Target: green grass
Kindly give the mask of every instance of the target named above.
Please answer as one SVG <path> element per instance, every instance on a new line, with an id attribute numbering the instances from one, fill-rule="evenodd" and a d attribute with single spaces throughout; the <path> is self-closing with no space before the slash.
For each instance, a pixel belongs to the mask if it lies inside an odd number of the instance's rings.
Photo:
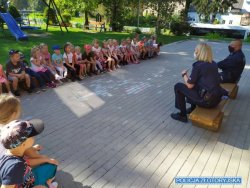
<path id="1" fill-rule="evenodd" d="M 64 32 L 62 33 L 58 27 L 51 27 L 50 25 L 48 33 L 44 29 L 36 31 L 29 31 L 28 33 L 29 37 L 29 41 L 16 41 L 14 37 L 10 34 L 8 30 L 5 29 L 4 33 L 0 31 L 0 38 L 1 42 L 0 51 L 1 52 L 0 59 L 0 63 L 4 65 L 8 58 L 8 50 L 13 49 L 19 50 L 25 54 L 28 60 L 30 56 L 30 50 L 33 46 L 38 45 L 41 43 L 45 43 L 48 44 L 51 50 L 52 45 L 59 44 L 57 45 L 63 46 L 67 41 L 71 42 L 75 45 L 83 46 L 85 44 L 92 43 L 93 39 L 105 40 L 110 39 L 117 39 L 119 40 L 134 36 L 134 34 L 124 33 L 112 32 L 98 33 L 94 33 L 84 32 L 80 29 L 73 28 L 69 28 L 69 33 Z M 185 36 L 176 36 L 160 35 L 158 40 L 164 44 L 171 43 L 177 41 L 189 38 Z"/>
<path id="2" fill-rule="evenodd" d="M 73 18 L 69 21 L 74 22 L 83 23 L 84 22 L 84 18 L 80 17 L 71 17 Z"/>

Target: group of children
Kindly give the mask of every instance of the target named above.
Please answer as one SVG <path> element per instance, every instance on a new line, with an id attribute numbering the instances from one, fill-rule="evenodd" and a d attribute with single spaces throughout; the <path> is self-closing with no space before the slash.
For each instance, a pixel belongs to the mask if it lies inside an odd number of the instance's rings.
<path id="1" fill-rule="evenodd" d="M 132 40 L 128 39 L 122 40 L 120 46 L 117 40 L 111 40 L 104 41 L 100 44 L 98 40 L 94 40 L 92 44 L 83 45 L 84 50 L 83 54 L 80 46 L 74 46 L 68 42 L 64 45 L 62 55 L 60 46 L 56 45 L 52 46 L 53 52 L 52 56 L 49 52 L 48 45 L 42 44 L 31 48 L 30 67 L 23 54 L 16 50 L 10 50 L 9 53 L 10 58 L 6 65 L 6 74 L 1 64 L 0 66 L 0 87 L 2 93 L 2 85 L 4 84 L 9 94 L 1 94 L 0 97 L 0 187 L 13 187 L 57 188 L 58 184 L 54 180 L 57 168 L 58 161 L 45 155 L 40 154 L 41 146 L 35 143 L 34 137 L 42 132 L 44 128 L 42 120 L 18 120 L 21 116 L 21 105 L 19 99 L 12 95 L 20 96 L 17 85 L 21 82 L 25 83 L 26 89 L 29 93 L 36 91 L 46 91 L 47 87 L 53 88 L 60 84 L 67 81 L 69 77 L 73 81 L 82 79 L 87 76 L 97 75 L 104 72 L 110 72 L 114 71 L 121 66 L 132 63 L 137 64 L 144 59 L 151 58 L 158 55 L 161 46 L 156 43 L 155 35 L 149 39 L 145 38 L 139 41 L 138 36 Z M 38 83 L 38 89 L 33 82 L 33 76 Z M 11 92 L 9 81 L 11 81 L 13 89 Z"/>
<path id="2" fill-rule="evenodd" d="M 38 46 L 31 48 L 30 66 L 22 53 L 17 50 L 10 50 L 9 54 L 10 58 L 6 65 L 6 75 L 3 69 L 2 65 L 0 65 L 0 93 L 2 93 L 2 85 L 5 84 L 6 89 L 10 94 L 11 92 L 9 81 L 12 81 L 13 93 L 16 96 L 20 96 L 18 89 L 18 82 L 24 82 L 28 93 L 34 92 L 38 93 L 41 91 L 46 91 L 47 86 L 53 88 L 66 82 L 70 79 L 74 82 L 76 80 L 82 80 L 87 76 L 97 75 L 101 73 L 114 71 L 124 65 L 131 64 L 138 64 L 140 61 L 157 56 L 160 50 L 160 44 L 157 44 L 155 35 L 151 36 L 150 38 L 144 37 L 140 40 L 138 34 L 131 40 L 130 38 L 124 39 L 120 43 L 114 39 L 105 40 L 100 43 L 97 39 L 93 40 L 92 44 L 83 45 L 83 54 L 80 46 L 74 46 L 72 43 L 68 42 L 62 48 L 58 45 L 52 46 L 53 54 L 50 54 L 48 45 L 43 43 Z M 37 82 L 36 84 L 33 78 L 31 79 L 33 76 Z"/>

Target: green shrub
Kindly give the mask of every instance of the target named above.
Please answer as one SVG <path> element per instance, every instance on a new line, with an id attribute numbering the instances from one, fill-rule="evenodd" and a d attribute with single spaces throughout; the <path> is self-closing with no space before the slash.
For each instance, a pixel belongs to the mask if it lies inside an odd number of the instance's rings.
<path id="1" fill-rule="evenodd" d="M 63 21 L 66 23 L 70 23 L 72 17 L 71 16 L 69 13 L 66 13 L 62 14 Z"/>
<path id="2" fill-rule="evenodd" d="M 139 19 L 139 23 L 140 27 L 155 27 L 155 24 L 157 19 L 156 17 L 152 15 L 147 15 L 149 16 L 140 16 Z M 138 17 L 136 16 L 126 16 L 125 21 L 124 19 L 125 25 L 134 26 L 138 25 Z"/>
<path id="3" fill-rule="evenodd" d="M 220 24 L 219 20 L 215 19 L 213 22 L 213 24 Z"/>
<path id="4" fill-rule="evenodd" d="M 20 18 L 21 16 L 19 12 L 15 6 L 14 5 L 10 5 L 8 9 L 9 13 L 13 16 L 13 18 L 17 19 L 15 18 Z"/>
<path id="5" fill-rule="evenodd" d="M 224 38 L 224 36 L 218 33 L 216 33 L 212 32 L 214 33 L 209 33 L 205 35 L 205 38 L 211 40 L 219 40 Z"/>
<path id="6" fill-rule="evenodd" d="M 134 29 L 134 32 L 138 34 L 142 34 L 142 33 L 141 29 L 137 27 L 138 28 Z"/>
<path id="7" fill-rule="evenodd" d="M 178 19 L 175 20 L 172 20 L 170 26 L 170 30 L 173 34 L 178 35 L 182 35 L 190 32 L 191 30 L 191 26 L 189 25 L 190 24 L 182 20 Z"/>
<path id="8" fill-rule="evenodd" d="M 79 23 L 77 23 L 76 22 L 75 27 L 78 28 L 82 29 L 83 28 L 83 24 Z"/>

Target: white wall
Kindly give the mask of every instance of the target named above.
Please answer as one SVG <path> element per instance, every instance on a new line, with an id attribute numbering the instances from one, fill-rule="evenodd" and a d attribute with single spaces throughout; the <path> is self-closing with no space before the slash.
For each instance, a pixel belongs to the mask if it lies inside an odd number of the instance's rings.
<path id="1" fill-rule="evenodd" d="M 240 25 L 241 19 L 241 15 L 230 14 L 226 15 L 218 15 L 216 16 L 217 18 L 220 22 L 221 24 L 224 19 L 225 21 L 225 23 L 223 24 L 230 25 Z"/>
<path id="2" fill-rule="evenodd" d="M 221 22 L 219 23 L 223 23 L 223 19 L 225 21 L 224 25 L 230 25 L 235 26 L 240 25 L 241 19 L 241 15 L 239 15 L 228 13 L 230 14 L 223 14 L 225 15 L 218 14 L 216 15 L 216 19 L 217 19 Z M 188 15 L 191 19 L 192 17 L 192 21 L 188 21 L 191 23 L 199 23 L 199 17 L 197 13 L 195 12 L 189 12 Z M 250 13 L 250 0 L 244 0 L 243 7 L 242 6 L 243 11 Z"/>
<path id="3" fill-rule="evenodd" d="M 250 11 L 250 0 L 244 0 L 243 6 L 242 9 L 249 13 Z"/>

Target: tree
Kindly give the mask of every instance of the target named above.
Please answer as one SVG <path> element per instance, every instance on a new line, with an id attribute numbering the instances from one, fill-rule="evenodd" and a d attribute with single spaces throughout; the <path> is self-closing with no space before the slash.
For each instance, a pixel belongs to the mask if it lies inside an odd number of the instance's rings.
<path id="1" fill-rule="evenodd" d="M 101 2 L 106 8 L 106 15 L 109 20 L 110 20 L 110 24 L 112 28 L 113 31 L 118 31 L 122 30 L 124 25 L 125 17 L 131 10 L 129 6 L 131 2 L 132 1 L 124 0 L 100 0 L 100 4 Z"/>
<path id="2" fill-rule="evenodd" d="M 212 14 L 214 19 L 217 13 L 222 13 L 226 12 L 229 8 L 233 6 L 233 4 L 237 3 L 237 0 L 193 0 L 193 5 L 194 5 L 197 12 L 201 17 L 202 14 L 205 18 L 205 22 L 208 22 L 210 19 L 210 15 Z"/>
<path id="3" fill-rule="evenodd" d="M 1 7 L 6 10 L 7 10 L 8 6 L 8 3 L 7 5 L 8 0 L 1 0 L 0 3 Z"/>
<path id="4" fill-rule="evenodd" d="M 30 9 L 31 7 L 31 10 L 40 11 L 44 11 L 45 6 L 46 7 L 45 3 L 41 0 L 28 0 L 29 6 Z"/>
<path id="5" fill-rule="evenodd" d="M 162 28 L 163 28 L 170 22 L 171 18 L 172 15 L 177 4 L 181 2 L 181 0 L 148 0 L 147 6 L 151 8 L 152 9 L 157 12 L 157 18 L 155 26 L 156 28 L 156 33 L 159 34 Z"/>
<path id="6" fill-rule="evenodd" d="M 11 4 L 15 5 L 16 8 L 20 10 L 23 9 L 27 9 L 29 5 L 29 2 L 26 0 L 11 0 Z"/>
<path id="7" fill-rule="evenodd" d="M 84 26 L 89 25 L 88 17 L 89 17 L 90 12 L 94 11 L 98 6 L 98 0 L 90 0 L 92 1 L 86 0 L 58 0 L 54 1 L 56 2 L 59 8 L 62 12 L 67 12 L 71 14 L 72 15 L 76 15 L 77 11 L 78 12 L 84 13 L 85 17 L 85 21 Z"/>
<path id="8" fill-rule="evenodd" d="M 185 6 L 183 11 L 182 12 L 182 16 L 184 20 L 187 20 L 188 16 L 188 12 L 191 4 L 193 0 L 185 0 L 184 2 Z"/>
<path id="9" fill-rule="evenodd" d="M 77 7 L 76 7 L 78 11 L 84 13 L 85 17 L 85 22 L 84 24 L 87 29 L 89 29 L 88 24 L 89 26 L 89 19 L 88 19 L 90 12 L 95 10 L 98 6 L 98 1 L 96 0 L 88 1 L 90 0 L 77 0 Z"/>

